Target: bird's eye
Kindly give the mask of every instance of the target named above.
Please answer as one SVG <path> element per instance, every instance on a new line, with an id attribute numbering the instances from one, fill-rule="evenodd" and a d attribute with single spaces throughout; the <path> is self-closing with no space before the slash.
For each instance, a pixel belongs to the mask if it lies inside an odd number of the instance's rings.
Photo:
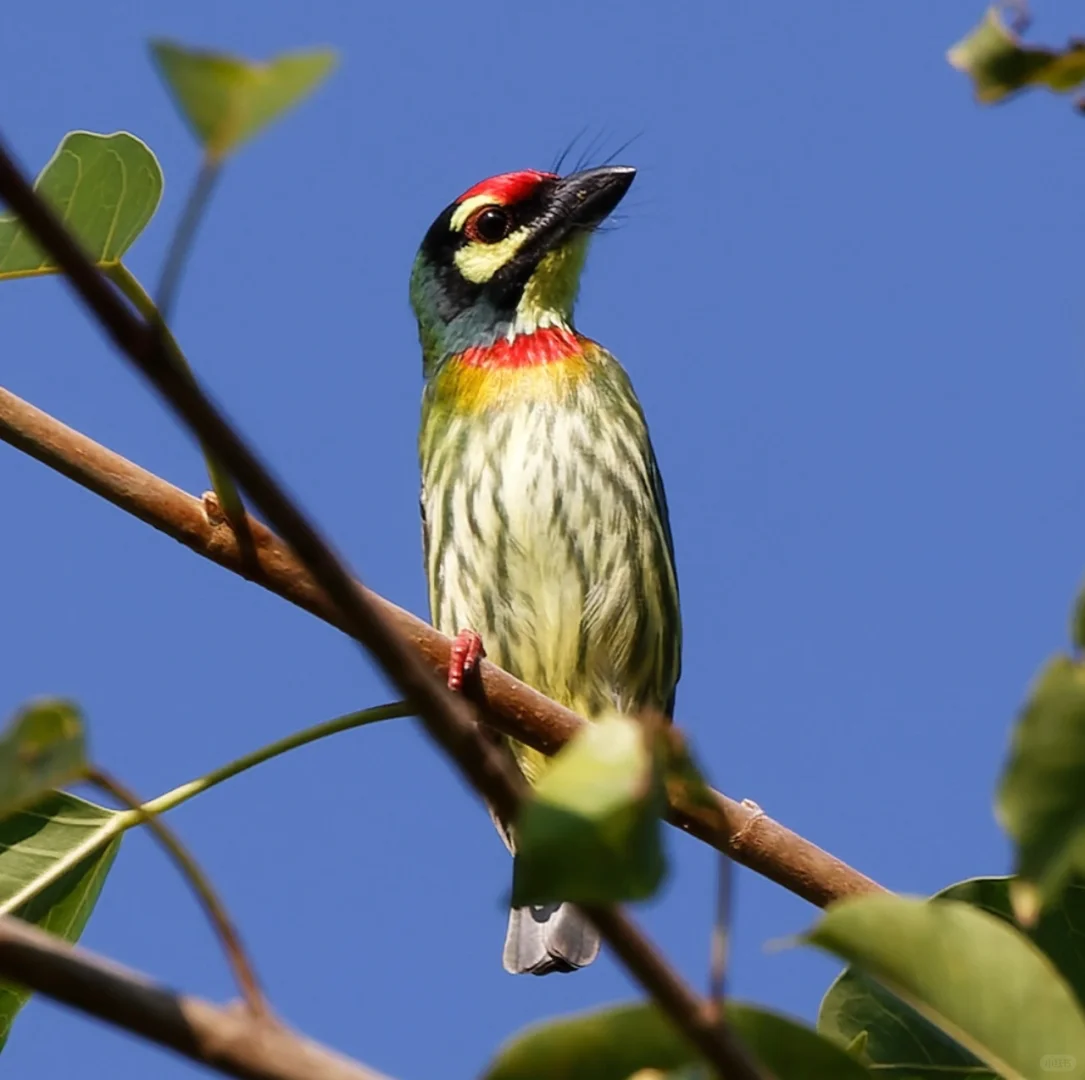
<path id="1" fill-rule="evenodd" d="M 482 209 L 468 221 L 466 232 L 470 238 L 488 244 L 496 243 L 505 238 L 511 230 L 511 221 L 507 212 L 501 208 L 492 206 Z"/>

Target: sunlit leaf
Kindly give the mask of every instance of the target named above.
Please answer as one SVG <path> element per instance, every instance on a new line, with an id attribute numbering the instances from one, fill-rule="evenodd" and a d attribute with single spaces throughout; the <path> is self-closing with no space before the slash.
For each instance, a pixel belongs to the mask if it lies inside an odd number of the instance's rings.
<path id="1" fill-rule="evenodd" d="M 635 720 L 615 715 L 581 727 L 572 740 L 556 755 L 524 805 L 517 823 L 512 904 L 518 906 L 559 901 L 598 903 L 646 898 L 656 890 L 665 873 L 660 820 L 666 796 L 643 729 Z"/>
<path id="2" fill-rule="evenodd" d="M 42 699 L 21 709 L 0 736 L 0 818 L 36 800 L 53 788 L 66 784 L 84 775 L 86 767 L 84 727 L 78 708 L 72 703 L 57 699 Z"/>
<path id="3" fill-rule="evenodd" d="M 1074 40 L 1063 51 L 1024 45 L 1016 34 L 1004 23 L 998 6 L 991 6 L 981 24 L 946 53 L 948 60 L 955 67 L 971 76 L 978 101 L 985 103 L 995 103 L 1029 86 L 1042 86 L 1056 92 L 1066 92 L 1079 86 L 1085 79 L 1085 44 Z"/>
<path id="4" fill-rule="evenodd" d="M 1030 923 L 1042 905 L 1052 901 L 1075 873 L 1085 873 L 1085 667 L 1063 656 L 1052 661 L 1038 679 L 1013 734 L 1010 756 L 997 792 L 998 817 L 1016 844 L 1018 881 L 1012 894 L 1019 917 Z"/>
<path id="5" fill-rule="evenodd" d="M 0 914 L 13 914 L 71 942 L 78 940 L 88 920 L 119 847 L 119 834 L 92 850 L 107 834 L 118 813 L 63 793 L 53 791 L 38 802 L 0 821 Z M 15 1016 L 31 995 L 28 990 L 0 982 L 0 1049 L 6 1042 Z M 42 890 L 37 887 L 44 874 L 57 869 L 62 860 L 69 869 Z"/>
<path id="6" fill-rule="evenodd" d="M 154 154 L 141 140 L 123 131 L 107 135 L 76 131 L 66 135 L 34 184 L 39 194 L 50 203 L 81 242 L 88 256 L 102 267 L 116 264 L 149 222 L 160 202 L 163 188 L 163 175 Z M 0 280 L 57 272 L 56 264 L 42 251 L 13 213 L 0 215 Z"/>
<path id="7" fill-rule="evenodd" d="M 709 1080 L 711 1074 L 704 1070 L 695 1051 L 653 1004 L 626 1004 L 560 1017 L 527 1027 L 502 1046 L 483 1075 L 484 1080 L 623 1080 L 635 1076 L 684 1080 Z M 725 1007 L 728 1024 L 752 1055 L 779 1080 L 871 1080 L 868 1071 L 845 1051 L 799 1023 L 778 1014 L 734 1001 Z"/>
<path id="8" fill-rule="evenodd" d="M 871 895 L 843 901 L 830 908 L 806 940 L 838 955 L 867 973 L 992 1071 L 1008 1079 L 1042 1080 L 1053 1057 L 1085 1063 L 1085 1018 L 1071 990 L 1049 959 L 1025 936 L 1000 919 L 961 901 L 939 899 L 928 901 L 889 895 Z M 960 1059 L 937 1071 L 941 1075 L 966 1074 L 966 1059 Z"/>
<path id="9" fill-rule="evenodd" d="M 172 42 L 155 41 L 150 44 L 153 57 L 182 114 L 198 139 L 212 158 L 220 158 L 228 154 L 314 91 L 335 67 L 336 55 L 331 49 L 316 49 L 283 54 L 267 62 L 254 62 L 222 53 L 184 47 Z"/>

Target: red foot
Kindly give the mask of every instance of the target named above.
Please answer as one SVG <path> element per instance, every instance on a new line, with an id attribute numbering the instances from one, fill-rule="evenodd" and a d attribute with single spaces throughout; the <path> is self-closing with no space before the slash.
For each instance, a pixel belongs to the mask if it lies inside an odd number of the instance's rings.
<path id="1" fill-rule="evenodd" d="M 449 688 L 455 691 L 461 690 L 465 676 L 475 669 L 480 659 L 486 654 L 480 635 L 473 630 L 465 629 L 459 631 L 452 645 L 450 654 L 447 681 Z"/>

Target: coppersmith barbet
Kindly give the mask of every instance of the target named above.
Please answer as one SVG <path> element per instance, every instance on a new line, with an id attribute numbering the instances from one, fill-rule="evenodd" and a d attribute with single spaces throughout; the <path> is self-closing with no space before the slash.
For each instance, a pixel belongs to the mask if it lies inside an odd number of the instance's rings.
<path id="1" fill-rule="evenodd" d="M 484 651 L 497 665 L 590 720 L 615 709 L 634 714 L 648 706 L 671 715 L 680 669 L 681 634 L 678 591 L 665 496 L 643 412 L 624 369 L 603 347 L 574 330 L 572 315 L 591 234 L 623 198 L 636 173 L 631 167 L 606 166 L 564 176 L 530 170 L 498 175 L 472 187 L 441 212 L 427 232 L 413 266 L 409 293 L 420 331 L 425 383 L 419 441 L 424 554 L 432 622 L 455 639 L 448 684 L 457 689 Z M 597 934 L 570 905 L 548 905 L 511 911 L 503 964 L 512 973 L 568 972 L 591 963 L 599 949 Z M 548 759 L 511 740 L 510 748 L 529 783 L 537 780 Z"/>

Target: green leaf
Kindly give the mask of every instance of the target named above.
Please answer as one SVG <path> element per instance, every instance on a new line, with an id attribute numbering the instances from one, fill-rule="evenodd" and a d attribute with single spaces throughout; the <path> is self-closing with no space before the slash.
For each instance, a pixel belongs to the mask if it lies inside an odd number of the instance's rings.
<path id="1" fill-rule="evenodd" d="M 188 48 L 160 39 L 150 44 L 153 58 L 180 111 L 210 157 L 216 159 L 224 157 L 314 91 L 333 69 L 337 61 L 334 51 L 325 48 L 284 54 L 264 63 L 252 62 L 222 53 Z"/>
<path id="2" fill-rule="evenodd" d="M 828 1037 L 862 1048 L 861 1059 L 882 1068 L 923 1080 L 948 1080 L 955 1076 L 971 1079 L 995 1076 L 975 1058 L 904 1003 L 857 969 L 848 967 L 831 985 L 821 1004 L 817 1028 Z M 1027 935 L 1053 962 L 1080 1001 L 1085 1001 L 1085 887 L 1071 884 L 1056 904 L 1045 910 L 1036 926 Z M 1009 877 L 992 877 L 967 880 L 944 889 L 937 896 L 969 903 L 1013 924 Z"/>
<path id="3" fill-rule="evenodd" d="M 61 792 L 53 792 L 32 806 L 0 821 L 0 914 L 13 914 L 72 943 L 78 940 L 92 912 L 121 840 L 118 834 L 98 850 L 89 851 L 117 817 L 118 813 Z M 23 988 L 0 982 L 0 1049 L 6 1043 L 14 1017 L 31 995 Z M 63 859 L 72 863 L 64 874 L 40 891 L 35 884 Z M 83 851 L 90 852 L 81 859 L 76 858 Z"/>
<path id="4" fill-rule="evenodd" d="M 103 135 L 75 130 L 66 135 L 35 182 L 35 189 L 55 209 L 82 244 L 88 256 L 103 268 L 118 262 L 150 220 L 159 205 L 163 188 L 162 172 L 152 151 L 139 138 L 125 132 Z M 55 262 L 39 248 L 14 213 L 0 214 L 0 280 L 53 273 L 57 270 Z"/>
<path id="5" fill-rule="evenodd" d="M 36 800 L 51 789 L 70 782 L 84 775 L 87 769 L 83 721 L 76 705 L 57 699 L 44 699 L 22 708 L 0 738 L 0 818 Z"/>
<path id="6" fill-rule="evenodd" d="M 561 1017 L 528 1027 L 504 1044 L 484 1073 L 483 1080 L 623 1080 L 639 1074 L 668 1076 L 668 1080 L 705 1076 L 697 1054 L 653 1004 L 627 1004 Z M 801 1024 L 780 1015 L 737 1002 L 727 1002 L 726 1017 L 733 1030 L 755 1056 L 779 1080 L 870 1080 L 870 1073 L 844 1051 Z"/>
<path id="7" fill-rule="evenodd" d="M 997 1080 L 997 1076 L 971 1054 L 878 983 L 854 967 L 848 967 L 830 986 L 821 1004 L 817 1028 L 824 1036 L 850 1048 L 854 1047 L 860 1060 L 887 1075 L 906 1077 L 910 1080 Z"/>
<path id="8" fill-rule="evenodd" d="M 1019 37 L 1005 26 L 997 4 L 989 9 L 983 21 L 969 34 L 947 52 L 949 63 L 972 77 L 977 100 L 986 104 L 998 102 L 1029 86 L 1043 86 L 1055 92 L 1066 92 L 1085 82 L 1085 44 L 1074 40 L 1062 51 L 1023 45 Z"/>
<path id="9" fill-rule="evenodd" d="M 1024 936 L 1001 920 L 964 902 L 942 899 L 927 901 L 890 895 L 869 895 L 845 901 L 831 907 L 806 940 L 854 963 L 1006 1080 L 1042 1080 L 1053 1057 L 1085 1063 L 1085 1019 L 1070 989 L 1051 962 Z"/>
<path id="10" fill-rule="evenodd" d="M 660 817 L 665 805 L 665 793 L 642 726 L 630 718 L 615 715 L 583 726 L 572 740 L 555 756 L 525 803 L 517 822 L 512 903 L 516 906 L 562 901 L 600 903 L 647 898 L 657 889 L 665 873 Z"/>
<path id="11" fill-rule="evenodd" d="M 678 729 L 668 725 L 660 731 L 662 748 L 661 752 L 666 788 L 672 801 L 678 800 L 715 812 L 719 812 L 719 801 L 707 780 L 704 772 L 689 746 L 685 736 Z"/>
<path id="12" fill-rule="evenodd" d="M 801 1023 L 773 1012 L 738 1003 L 728 1003 L 725 1014 L 735 1031 L 762 1065 L 780 1080 L 870 1080 L 871 1074 L 856 1057 Z"/>
<path id="13" fill-rule="evenodd" d="M 1052 901 L 1075 873 L 1085 872 L 1085 668 L 1062 656 L 1050 663 L 1037 681 L 1014 732 L 1009 759 L 1000 782 L 997 798 L 997 816 L 1015 842 L 1019 880 L 1014 886 L 1013 897 L 1019 919 L 1029 924 L 1043 905 Z"/>

